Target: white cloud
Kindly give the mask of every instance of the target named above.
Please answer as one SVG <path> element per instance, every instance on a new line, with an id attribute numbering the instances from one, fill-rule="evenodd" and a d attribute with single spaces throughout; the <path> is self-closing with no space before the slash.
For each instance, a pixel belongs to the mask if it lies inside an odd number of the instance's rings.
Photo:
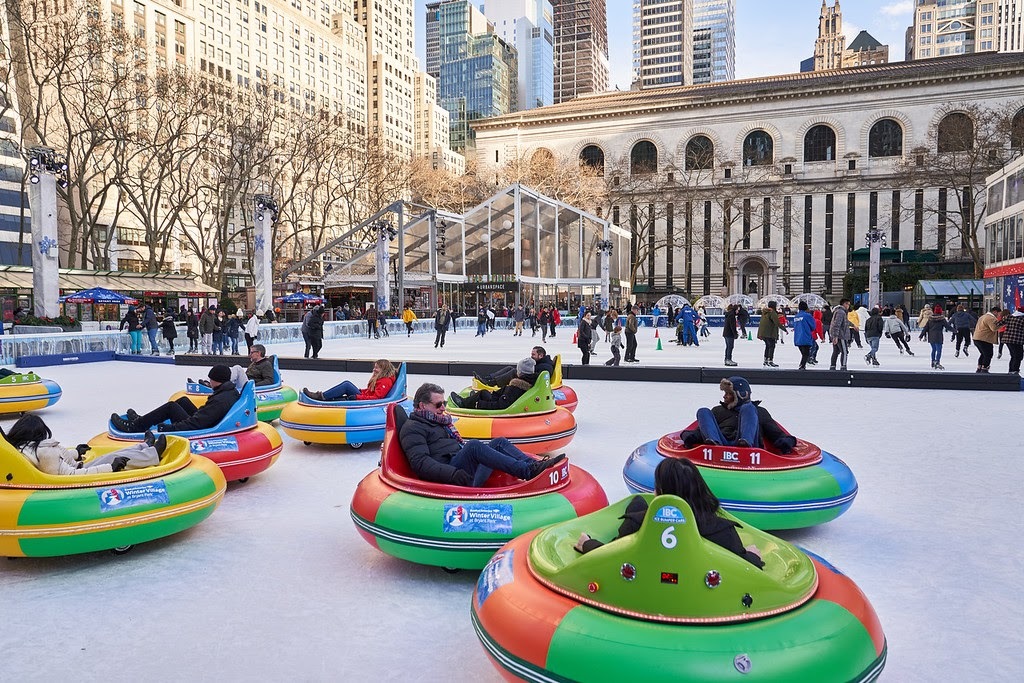
<path id="1" fill-rule="evenodd" d="M 899 0 L 882 6 L 880 9 L 881 14 L 889 16 L 905 16 L 912 15 L 914 4 L 912 0 Z"/>

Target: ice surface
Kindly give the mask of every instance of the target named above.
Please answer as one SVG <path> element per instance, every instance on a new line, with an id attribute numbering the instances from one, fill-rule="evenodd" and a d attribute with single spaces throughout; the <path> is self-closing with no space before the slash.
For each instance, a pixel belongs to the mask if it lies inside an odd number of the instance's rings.
<path id="1" fill-rule="evenodd" d="M 108 680 L 112 671 L 150 680 L 342 680 L 488 681 L 498 679 L 470 627 L 469 606 L 475 572 L 448 573 L 395 560 L 371 548 L 356 532 L 347 512 L 356 483 L 376 466 L 379 447 L 307 447 L 285 436 L 285 450 L 274 468 L 244 484 L 231 484 L 221 507 L 207 521 L 185 533 L 138 547 L 124 557 L 104 553 L 53 559 L 0 560 L 0 679 L 13 681 Z M 1024 560 L 1019 492 L 1024 465 L 1019 434 L 1023 401 L 1020 394 L 754 385 L 753 392 L 785 427 L 845 459 L 859 479 L 860 493 L 849 513 L 819 528 L 780 534 L 824 556 L 858 583 L 877 610 L 888 638 L 889 658 L 883 681 L 1017 680 L 1024 643 L 1024 618 L 1017 604 Z M 567 451 L 573 461 L 594 473 L 613 501 L 627 495 L 620 471 L 627 455 L 636 445 L 691 422 L 696 409 L 721 397 L 714 385 L 572 381 L 580 397 L 579 432 Z M 109 363 L 39 369 L 63 385 L 64 398 L 41 414 L 64 444 L 81 443 L 102 430 L 111 411 L 146 408 L 164 400 L 201 369 L 133 363 Z M 517 361 L 540 337 L 514 338 L 505 330 L 478 339 L 464 329 L 435 351 L 431 336 L 395 334 L 381 341 L 343 340 L 327 342 L 324 357 Z M 638 356 L 644 365 L 721 365 L 720 330 L 697 350 L 668 344 L 656 352 L 652 329 L 641 330 Z M 914 340 L 915 358 L 900 357 L 890 340 L 883 340 L 880 369 L 928 370 L 928 345 Z M 323 388 L 342 378 L 325 373 L 284 371 L 287 385 Z M 546 348 L 578 363 L 571 330 L 562 329 Z M 738 341 L 735 359 L 742 364 L 761 366 L 761 343 Z M 956 359 L 947 343 L 943 363 L 949 371 L 973 371 L 977 355 Z M 411 375 L 410 390 L 429 379 L 453 390 L 468 385 L 468 379 Z M 796 366 L 799 352 L 789 343 L 779 347 L 775 360 L 786 369 Z M 302 355 L 300 345 L 271 346 L 271 353 Z M 863 351 L 853 350 L 850 367 L 864 368 Z M 601 342 L 594 361 L 607 359 L 608 345 Z M 1005 372 L 1008 353 L 993 368 Z"/>

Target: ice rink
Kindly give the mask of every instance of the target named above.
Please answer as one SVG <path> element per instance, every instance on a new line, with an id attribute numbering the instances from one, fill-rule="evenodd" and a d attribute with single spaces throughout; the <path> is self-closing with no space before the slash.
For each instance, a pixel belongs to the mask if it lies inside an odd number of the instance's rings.
<path id="1" fill-rule="evenodd" d="M 476 572 L 449 573 L 396 560 L 370 547 L 355 531 L 348 509 L 356 483 L 376 466 L 380 446 L 307 447 L 284 435 L 285 450 L 274 467 L 244 484 L 231 484 L 220 508 L 205 522 L 187 532 L 137 547 L 125 556 L 103 553 L 54 559 L 0 560 L 0 681 L 108 680 L 113 676 L 151 680 L 446 681 L 499 680 L 470 627 L 469 605 Z M 825 557 L 857 582 L 876 608 L 889 642 L 885 681 L 1019 681 L 1024 640 L 1024 617 L 1019 605 L 1024 535 L 1018 493 L 1024 468 L 1019 435 L 1024 398 L 1015 393 L 755 386 L 752 393 L 787 429 L 846 460 L 861 486 L 851 511 L 825 526 L 780 535 Z M 614 501 L 627 495 L 620 468 L 634 446 L 689 423 L 698 407 L 716 403 L 722 394 L 712 385 L 607 381 L 570 381 L 579 394 L 578 433 L 566 452 L 572 461 L 593 473 Z M 41 413 L 60 441 L 73 446 L 104 430 L 110 412 L 151 408 L 204 372 L 199 368 L 121 362 L 38 369 L 64 387 L 61 402 Z M 540 340 L 502 330 L 479 339 L 469 329 L 448 335 L 447 348 L 434 350 L 432 335 L 393 333 L 387 340 L 328 340 L 324 357 L 516 361 Z M 699 349 L 678 347 L 664 339 L 659 352 L 651 329 L 641 330 L 638 355 L 644 365 L 722 365 L 720 328 Z M 914 339 L 915 357 L 899 356 L 890 340 L 883 339 L 880 368 L 930 372 L 927 345 Z M 323 389 L 344 378 L 327 373 L 285 371 L 286 385 Z M 545 345 L 568 363 L 580 362 L 569 327 Z M 735 359 L 747 367 L 761 367 L 762 345 L 756 341 L 738 341 Z M 956 359 L 948 342 L 942 359 L 947 372 L 973 372 L 977 354 Z M 425 380 L 456 390 L 468 384 L 468 378 L 409 376 L 410 393 Z M 788 338 L 775 355 L 783 370 L 797 367 L 798 354 Z M 270 346 L 271 354 L 302 355 L 298 344 Z M 853 349 L 850 369 L 865 369 L 864 350 Z M 602 363 L 610 354 L 602 341 L 594 360 Z M 1008 353 L 992 367 L 1005 373 Z M 366 376 L 348 377 L 363 387 Z"/>

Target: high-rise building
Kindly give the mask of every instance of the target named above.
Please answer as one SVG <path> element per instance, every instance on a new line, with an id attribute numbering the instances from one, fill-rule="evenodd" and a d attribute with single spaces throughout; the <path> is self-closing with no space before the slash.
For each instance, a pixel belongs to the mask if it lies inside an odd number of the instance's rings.
<path id="1" fill-rule="evenodd" d="M 414 155 L 419 158 L 429 159 L 433 168 L 447 170 L 456 175 L 462 175 L 465 170 L 465 158 L 450 148 L 450 117 L 448 111 L 437 104 L 436 79 L 424 72 L 418 72 L 415 79 L 416 119 L 414 145 Z"/>
<path id="2" fill-rule="evenodd" d="M 689 85 L 693 84 L 694 30 L 694 0 L 633 0 L 633 89 L 646 89 L 671 86 Z"/>
<path id="3" fill-rule="evenodd" d="M 606 0 L 552 0 L 555 43 L 554 103 L 563 102 L 584 94 L 604 92 L 609 88 L 609 67 Z"/>
<path id="4" fill-rule="evenodd" d="M 432 53 L 430 43 L 426 57 L 427 72 L 437 78 L 438 102 L 450 113 L 451 149 L 460 152 L 475 146 L 471 122 L 478 119 L 501 115 L 516 111 L 518 97 L 517 92 L 518 56 L 514 46 L 496 34 L 482 13 L 467 0 L 445 0 L 426 5 L 428 34 L 435 34 L 436 51 Z"/>
<path id="5" fill-rule="evenodd" d="M 494 32 L 516 48 L 518 57 L 518 76 L 517 80 L 518 98 L 517 106 L 520 111 L 553 104 L 554 88 L 554 34 L 552 5 L 549 0 L 486 0 L 483 10 L 488 20 L 494 26 Z"/>
<path id="6" fill-rule="evenodd" d="M 907 52 L 907 60 L 913 60 L 999 50 L 998 27 L 998 9 L 1003 4 L 1019 5 L 1020 3 L 1002 3 L 997 0 L 989 0 L 982 2 L 975 0 L 917 0 L 915 4 L 914 23 L 907 36 L 913 41 L 913 50 Z"/>
<path id="7" fill-rule="evenodd" d="M 693 83 L 697 84 L 735 80 L 736 28 L 736 0 L 694 0 L 693 14 L 694 20 L 693 43 Z"/>
<path id="8" fill-rule="evenodd" d="M 997 40 L 996 49 L 1000 52 L 1024 52 L 1024 0 L 998 0 L 998 9 L 996 22 Z M 985 28 L 983 27 L 981 37 L 983 41 L 987 39 Z"/>
<path id="9" fill-rule="evenodd" d="M 842 15 L 839 0 L 835 0 L 834 6 L 829 7 L 826 0 L 822 0 L 821 11 L 819 17 L 819 24 L 818 37 L 815 43 L 814 58 L 814 71 L 837 69 L 842 67 L 843 52 L 846 46 L 845 39 L 842 29 Z"/>

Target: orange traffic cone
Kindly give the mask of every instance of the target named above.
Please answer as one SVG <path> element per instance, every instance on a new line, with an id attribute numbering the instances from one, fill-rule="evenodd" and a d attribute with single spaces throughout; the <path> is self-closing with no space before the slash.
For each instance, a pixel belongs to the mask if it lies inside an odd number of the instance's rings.
<path id="1" fill-rule="evenodd" d="M 575 345 L 578 343 L 578 332 L 574 332 L 574 334 L 572 344 Z"/>
<path id="2" fill-rule="evenodd" d="M 663 350 L 662 346 L 662 342 L 660 338 L 658 338 L 657 343 L 656 350 L 659 351 Z"/>
<path id="3" fill-rule="evenodd" d="M 658 328 L 656 328 L 655 334 L 654 336 L 656 339 L 660 337 Z"/>

